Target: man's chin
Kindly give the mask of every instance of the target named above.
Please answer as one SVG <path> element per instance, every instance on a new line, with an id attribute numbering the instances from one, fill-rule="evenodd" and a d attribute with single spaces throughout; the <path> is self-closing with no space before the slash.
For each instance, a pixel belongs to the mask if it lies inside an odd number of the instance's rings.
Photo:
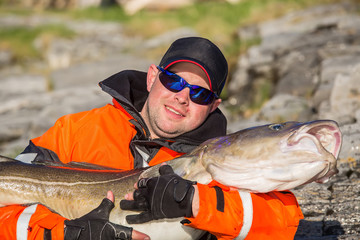
<path id="1" fill-rule="evenodd" d="M 184 132 L 173 129 L 161 128 L 163 129 L 159 129 L 156 131 L 156 135 L 160 137 L 161 138 L 174 138 L 182 134 Z"/>

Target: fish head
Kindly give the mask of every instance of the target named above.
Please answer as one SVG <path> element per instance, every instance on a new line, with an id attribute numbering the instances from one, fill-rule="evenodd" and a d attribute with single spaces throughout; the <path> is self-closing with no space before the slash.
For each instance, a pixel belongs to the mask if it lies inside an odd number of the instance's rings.
<path id="1" fill-rule="evenodd" d="M 309 122 L 290 122 L 271 124 L 249 128 L 221 137 L 208 140 L 201 145 L 202 151 L 198 154 L 204 167 L 211 175 L 213 179 L 225 185 L 254 192 L 266 192 L 276 190 L 287 190 L 314 181 L 321 183 L 326 182 L 332 176 L 337 173 L 336 162 L 340 151 L 342 139 L 338 125 L 335 121 L 329 120 L 318 120 Z"/>

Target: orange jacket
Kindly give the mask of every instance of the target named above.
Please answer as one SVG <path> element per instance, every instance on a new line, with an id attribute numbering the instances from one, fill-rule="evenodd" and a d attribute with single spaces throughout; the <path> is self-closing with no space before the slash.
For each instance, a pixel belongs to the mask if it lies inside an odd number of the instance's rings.
<path id="1" fill-rule="evenodd" d="M 216 236 L 218 240 L 233 239 L 237 239 L 256 240 L 260 239 L 273 240 L 286 240 L 294 238 L 299 222 L 303 217 L 302 213 L 295 197 L 290 191 L 263 193 L 248 193 L 235 191 L 220 185 L 223 195 L 223 209 L 219 210 L 219 197 L 215 186 L 211 183 L 208 185 L 197 184 L 199 189 L 200 203 L 199 214 L 194 218 L 189 218 L 183 222 L 189 226 L 207 231 Z"/>
<path id="2" fill-rule="evenodd" d="M 113 105 L 109 105 L 89 111 L 67 115 L 61 118 L 45 133 L 41 136 L 31 140 L 30 144 L 21 155 L 24 159 L 32 153 L 37 154 L 33 162 L 51 161 L 64 163 L 83 162 L 114 168 L 127 170 L 142 167 L 147 164 L 151 166 L 172 159 L 192 150 L 196 145 L 209 138 L 224 135 L 226 130 L 226 120 L 219 110 L 210 115 L 203 125 L 193 131 L 173 139 L 160 139 L 150 140 L 148 131 L 139 113 L 147 96 L 137 96 L 138 101 L 132 100 L 135 93 L 142 92 L 146 93 L 144 73 L 126 71 L 117 74 L 100 83 L 100 86 L 114 97 Z M 293 239 L 299 220 L 302 216 L 301 211 L 293 194 L 289 192 L 274 192 L 266 194 L 253 194 L 231 191 L 227 188 L 213 183 L 208 185 L 198 184 L 200 199 L 199 213 L 196 218 L 189 218 L 183 223 L 193 227 L 209 231 L 220 239 L 232 239 L 238 237 L 245 236 L 249 239 L 272 239 Z M 44 229 L 50 229 L 53 239 L 62 239 L 64 218 L 40 205 L 31 208 L 17 205 L 0 208 L 0 239 L 14 239 L 15 234 L 22 231 L 28 232 L 28 239 L 43 239 Z M 213 128 L 215 121 L 218 128 Z M 123 79 L 127 80 L 119 84 Z"/>
<path id="3" fill-rule="evenodd" d="M 113 105 L 109 104 L 101 108 L 94 109 L 90 111 L 67 115 L 62 117 L 56 121 L 55 125 L 49 129 L 46 133 L 41 136 L 31 140 L 34 145 L 50 150 L 55 153 L 62 163 L 79 162 L 85 162 L 113 168 L 127 170 L 133 169 L 136 165 L 134 161 L 132 142 L 137 134 L 137 130 L 130 120 L 135 120 L 129 116 L 115 100 Z M 152 166 L 164 161 L 167 161 L 183 154 L 162 146 L 158 145 L 156 149 L 150 149 L 148 155 L 156 151 L 155 155 L 148 164 Z M 141 163 L 137 163 L 138 167 L 142 167 Z"/>
<path id="4" fill-rule="evenodd" d="M 0 239 L 20 239 L 19 236 L 21 236 L 21 239 L 40 240 L 49 239 L 44 237 L 44 231 L 47 229 L 51 229 L 51 240 L 64 240 L 64 220 L 66 219 L 59 215 L 52 212 L 44 206 L 39 204 L 35 204 L 30 206 L 14 205 L 8 206 L 0 208 Z"/>

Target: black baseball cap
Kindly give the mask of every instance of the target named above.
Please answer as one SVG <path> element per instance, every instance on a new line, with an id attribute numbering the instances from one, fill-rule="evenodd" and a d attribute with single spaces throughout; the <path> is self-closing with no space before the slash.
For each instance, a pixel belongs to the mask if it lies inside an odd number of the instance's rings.
<path id="1" fill-rule="evenodd" d="M 198 65 L 206 74 L 208 78 L 210 86 L 210 90 L 214 92 L 219 96 L 225 84 L 228 72 L 228 65 L 226 60 L 220 49 L 213 43 L 207 39 L 199 37 L 189 37 L 185 38 L 181 38 L 173 42 L 172 44 L 164 55 L 159 64 L 162 68 L 167 69 L 171 66 L 179 62 L 189 62 Z"/>

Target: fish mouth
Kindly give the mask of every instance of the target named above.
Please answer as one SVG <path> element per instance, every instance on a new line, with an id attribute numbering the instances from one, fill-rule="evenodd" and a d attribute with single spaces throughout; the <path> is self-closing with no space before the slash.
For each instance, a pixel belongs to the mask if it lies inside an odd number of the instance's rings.
<path id="1" fill-rule="evenodd" d="M 336 161 L 338 157 L 341 147 L 342 141 L 342 136 L 337 123 L 331 120 L 318 120 L 302 125 L 300 125 L 299 128 L 292 132 L 290 136 L 286 142 L 285 151 L 308 151 L 314 153 L 319 156 L 324 157 L 324 162 L 326 162 L 327 166 L 321 174 L 320 172 L 315 181 L 321 183 L 327 182 L 334 174 L 338 173 L 336 166 Z M 318 161 L 318 159 L 314 159 L 313 162 Z M 309 163 L 313 160 L 309 159 Z"/>

